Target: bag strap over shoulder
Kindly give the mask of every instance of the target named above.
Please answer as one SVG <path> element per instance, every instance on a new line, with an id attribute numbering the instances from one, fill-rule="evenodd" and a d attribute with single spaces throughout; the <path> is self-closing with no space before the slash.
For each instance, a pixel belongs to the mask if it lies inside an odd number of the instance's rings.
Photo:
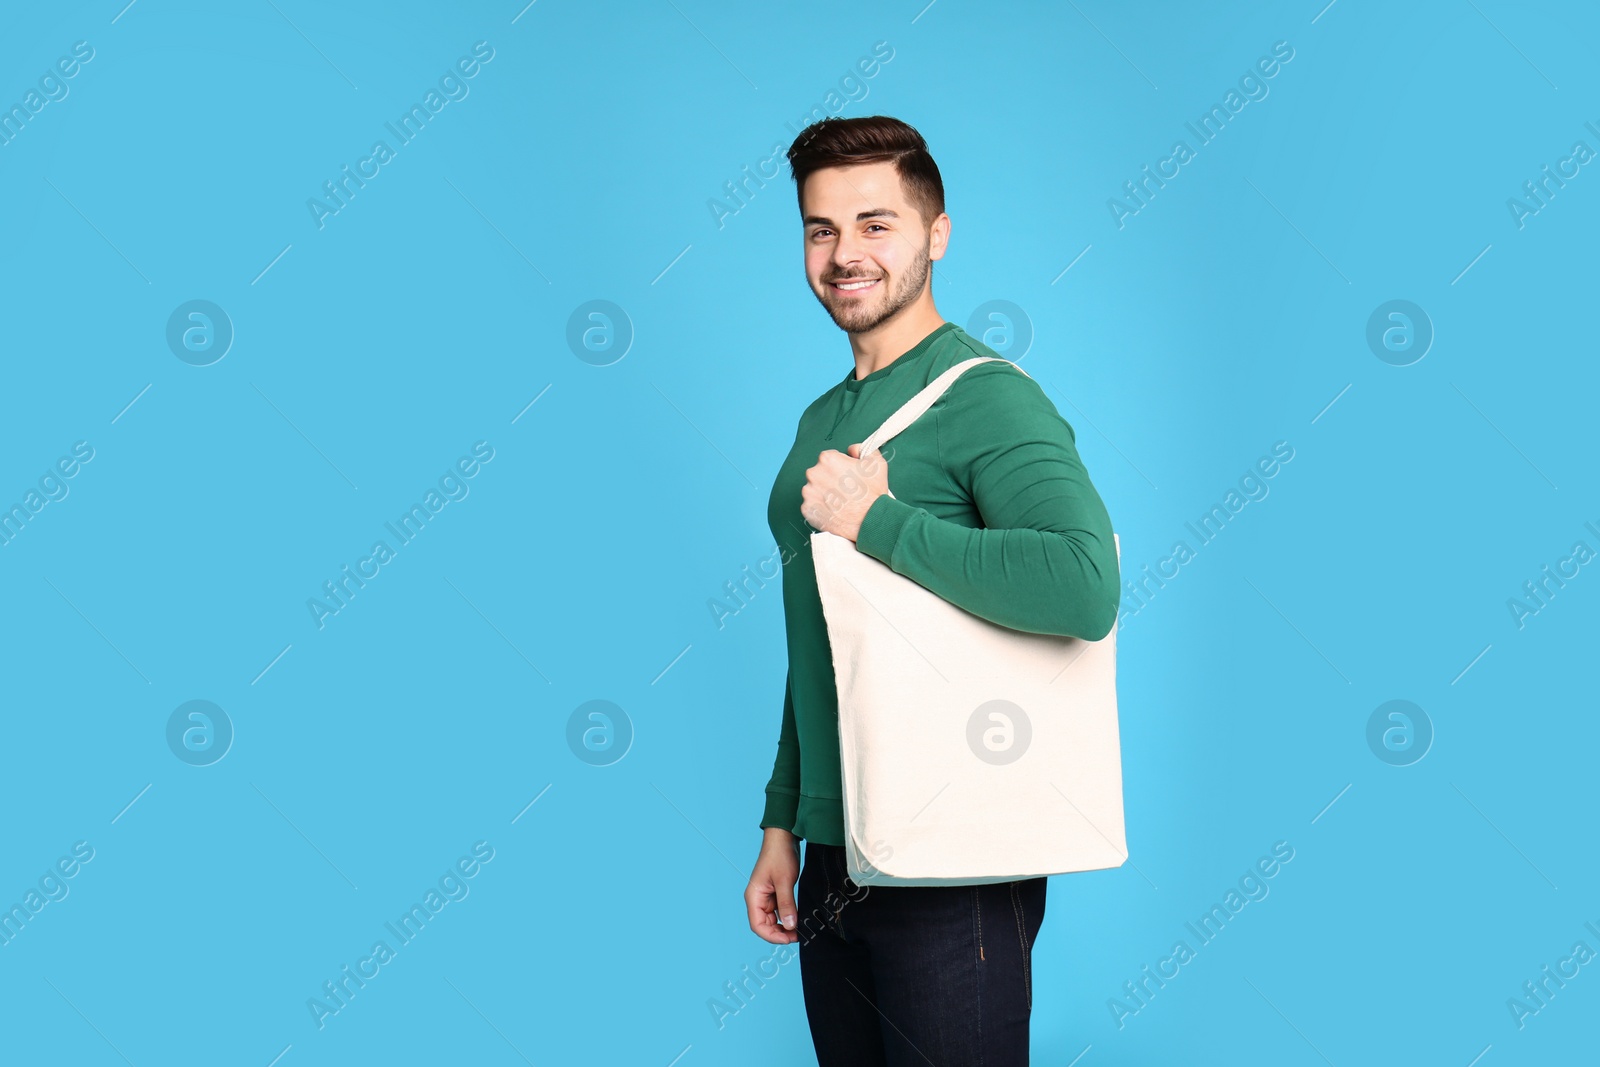
<path id="1" fill-rule="evenodd" d="M 886 442 L 904 430 L 929 409 L 955 381 L 965 371 L 980 363 L 992 361 L 1007 363 L 1011 361 L 995 357 L 978 356 L 965 360 L 950 367 L 906 402 L 863 442 L 859 458 L 866 458 L 878 450 Z M 1025 374 L 1014 362 L 1013 367 Z"/>

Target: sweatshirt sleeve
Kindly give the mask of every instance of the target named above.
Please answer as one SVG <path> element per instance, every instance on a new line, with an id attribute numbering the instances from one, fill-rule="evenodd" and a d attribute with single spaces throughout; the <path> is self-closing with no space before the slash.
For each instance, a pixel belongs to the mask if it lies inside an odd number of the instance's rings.
<path id="1" fill-rule="evenodd" d="M 1013 366 L 992 362 L 969 368 L 925 416 L 935 418 L 940 463 L 979 511 L 983 528 L 969 528 L 884 494 L 872 503 L 858 531 L 857 547 L 946 600 L 982 618 L 1016 630 L 1098 640 L 1108 635 L 1116 619 L 1120 595 L 1120 574 L 1109 515 L 1076 450 L 1074 432 L 1036 382 Z"/>
<path id="2" fill-rule="evenodd" d="M 797 738 L 792 693 L 792 668 L 786 680 L 782 719 L 773 772 L 766 788 L 765 808 L 760 824 L 761 828 L 777 827 L 792 831 L 797 817 L 800 775 L 800 753 Z"/>

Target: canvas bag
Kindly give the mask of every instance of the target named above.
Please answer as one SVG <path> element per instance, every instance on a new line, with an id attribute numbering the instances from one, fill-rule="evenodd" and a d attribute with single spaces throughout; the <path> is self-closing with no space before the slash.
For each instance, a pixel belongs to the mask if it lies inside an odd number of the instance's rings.
<path id="1" fill-rule="evenodd" d="M 1099 642 L 1013 630 L 967 612 L 858 549 L 848 538 L 818 530 L 810 538 L 834 665 L 838 699 L 846 851 L 849 877 L 859 885 L 963 885 L 1116 867 L 1126 860 L 1115 680 L 1115 628 Z M 863 443 L 860 456 L 869 456 L 923 414 L 965 370 L 996 357 L 973 357 L 949 368 L 907 402 Z"/>

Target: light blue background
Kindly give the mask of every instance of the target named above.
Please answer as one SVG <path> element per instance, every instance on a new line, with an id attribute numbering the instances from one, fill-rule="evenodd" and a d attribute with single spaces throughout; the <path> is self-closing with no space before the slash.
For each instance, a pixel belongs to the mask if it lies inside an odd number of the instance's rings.
<path id="1" fill-rule="evenodd" d="M 781 596 L 771 583 L 719 629 L 708 603 L 772 551 L 764 502 L 800 410 L 850 368 L 848 345 L 805 287 L 787 167 L 718 228 L 707 202 L 771 152 L 879 40 L 894 51 L 842 114 L 892 114 L 919 127 L 943 170 L 954 236 L 933 291 L 947 320 L 999 298 L 1020 306 L 1036 334 L 1024 361 L 1067 418 L 1120 535 L 1125 576 L 1155 562 L 1279 440 L 1295 450 L 1269 488 L 1121 627 L 1119 663 L 1129 866 L 1054 879 L 1034 961 L 1036 1063 L 1544 1064 L 1594 1050 L 1600 967 L 1587 966 L 1520 1030 L 1505 1003 L 1600 924 L 1594 821 L 1596 568 L 1586 567 L 1520 629 L 1506 603 L 1600 524 L 1593 441 L 1595 244 L 1600 178 L 1587 166 L 1519 229 L 1506 202 L 1600 123 L 1593 14 L 1577 3 L 1176 5 L 907 3 L 769 7 L 670 0 L 608 5 L 101 1 L 11 12 L 0 46 L 0 99 L 8 108 L 81 39 L 95 55 L 0 153 L 4 419 L 0 421 L 0 503 L 8 507 L 80 439 L 95 455 L 0 553 L 7 765 L 0 904 L 15 902 L 80 839 L 96 854 L 0 953 L 6 1061 L 88 1064 L 812 1063 L 797 966 L 792 960 L 719 1028 L 707 1003 L 773 951 L 747 929 L 743 899 L 779 723 L 784 672 Z M 306 1005 L 478 840 L 496 850 L 469 887 L 320 1031 Z M 305 605 L 480 440 L 495 454 L 454 501 L 320 631 Z M 1296 850 L 1271 887 L 1119 1030 L 1107 1005 L 1280 840 Z M 305 206 L 480 40 L 495 58 L 322 229 Z M 1295 58 L 1122 229 L 1106 205 L 1280 40 Z M 225 359 L 203 368 L 179 361 L 164 341 L 168 316 L 194 298 L 224 307 L 237 334 Z M 166 747 L 167 717 L 193 698 L 222 706 L 237 734 L 222 761 L 193 768 Z M 1437 735 L 1420 763 L 1391 767 L 1367 747 L 1367 718 L 1391 698 L 1423 707 Z M 1393 298 L 1420 304 L 1437 332 L 1425 359 L 1393 367 L 1366 345 L 1367 317 Z M 620 762 L 591 767 L 564 740 L 573 709 L 595 698 L 619 704 L 636 734 Z M 594 298 L 621 305 L 636 336 L 620 361 L 596 367 L 567 346 L 568 316 Z"/>

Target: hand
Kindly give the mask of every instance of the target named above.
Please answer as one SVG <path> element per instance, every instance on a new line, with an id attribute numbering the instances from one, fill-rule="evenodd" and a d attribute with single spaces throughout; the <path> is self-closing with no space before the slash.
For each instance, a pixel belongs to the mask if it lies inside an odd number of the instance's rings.
<path id="1" fill-rule="evenodd" d="M 759 936 L 770 943 L 785 944 L 799 940 L 797 912 L 794 890 L 800 868 L 797 838 L 791 832 L 775 827 L 765 829 L 763 843 L 745 894 L 750 928 Z"/>
<path id="2" fill-rule="evenodd" d="M 848 455 L 835 450 L 820 452 L 818 463 L 806 471 L 806 483 L 802 490 L 802 515 L 812 527 L 856 541 L 861 523 L 874 501 L 889 492 L 886 462 L 879 451 L 865 460 L 859 459 L 861 443 L 850 444 Z"/>

